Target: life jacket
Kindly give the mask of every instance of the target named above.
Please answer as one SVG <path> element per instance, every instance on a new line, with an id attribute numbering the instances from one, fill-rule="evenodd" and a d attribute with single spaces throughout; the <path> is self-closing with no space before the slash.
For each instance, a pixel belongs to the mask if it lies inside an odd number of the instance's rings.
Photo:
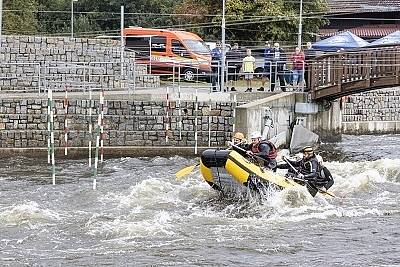
<path id="1" fill-rule="evenodd" d="M 262 141 L 256 146 L 253 145 L 251 148 L 251 151 L 254 153 L 260 153 L 259 146 L 262 144 L 267 144 L 270 148 L 269 152 L 267 156 L 270 159 L 276 159 L 277 155 L 277 150 L 273 143 L 269 141 Z"/>

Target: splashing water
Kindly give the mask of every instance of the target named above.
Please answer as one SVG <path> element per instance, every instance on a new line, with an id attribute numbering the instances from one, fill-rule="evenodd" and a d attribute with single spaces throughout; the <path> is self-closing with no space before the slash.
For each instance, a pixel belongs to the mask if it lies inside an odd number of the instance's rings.
<path id="1" fill-rule="evenodd" d="M 175 180 L 175 173 L 184 167 L 194 164 L 196 160 L 176 156 L 168 158 L 131 158 L 107 159 L 99 172 L 97 191 L 91 190 L 92 175 L 84 160 L 57 161 L 58 185 L 51 186 L 51 171 L 44 161 L 19 157 L 6 159 L 0 163 L 1 183 L 0 224 L 2 235 L 0 242 L 0 264 L 9 266 L 11 261 L 17 265 L 79 265 L 150 266 L 197 266 L 201 265 L 214 266 L 264 266 L 289 265 L 312 266 L 318 264 L 339 265 L 393 265 L 398 263 L 398 245 L 400 238 L 398 223 L 400 216 L 399 202 L 400 184 L 400 156 L 388 157 L 386 149 L 369 156 L 369 149 L 362 150 L 362 145 L 370 147 L 376 143 L 356 136 L 353 141 L 348 135 L 343 143 L 327 144 L 332 154 L 340 153 L 345 161 L 325 155 L 325 163 L 335 177 L 335 183 L 331 190 L 338 198 L 328 199 L 318 195 L 313 199 L 303 187 L 280 191 L 266 191 L 260 196 L 247 192 L 242 196 L 222 196 L 203 181 L 197 170 L 180 181 Z M 365 154 L 352 157 L 354 151 L 346 152 L 352 146 L 357 147 L 357 151 Z M 400 140 L 400 136 L 390 136 L 389 140 Z"/>

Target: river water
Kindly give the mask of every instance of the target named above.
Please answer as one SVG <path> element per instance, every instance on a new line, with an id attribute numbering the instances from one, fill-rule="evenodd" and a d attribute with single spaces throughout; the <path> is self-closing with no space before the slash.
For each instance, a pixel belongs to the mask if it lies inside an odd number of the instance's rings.
<path id="1" fill-rule="evenodd" d="M 98 190 L 92 190 L 91 172 L 85 160 L 57 160 L 57 185 L 51 185 L 51 172 L 45 159 L 32 159 L 20 157 L 1 159 L 0 168 L 0 266 L 223 266 L 391 266 L 400 265 L 400 135 L 380 136 L 344 136 L 342 143 L 322 144 L 320 149 L 325 158 L 325 164 L 335 176 L 335 185 L 330 189 L 338 196 L 334 199 L 326 199 L 320 196 L 313 198 L 304 190 L 288 190 L 271 193 L 268 198 L 223 198 L 202 181 L 197 170 L 181 181 L 174 179 L 175 172 L 196 162 L 196 158 L 169 157 L 107 159 L 98 176 Z"/>

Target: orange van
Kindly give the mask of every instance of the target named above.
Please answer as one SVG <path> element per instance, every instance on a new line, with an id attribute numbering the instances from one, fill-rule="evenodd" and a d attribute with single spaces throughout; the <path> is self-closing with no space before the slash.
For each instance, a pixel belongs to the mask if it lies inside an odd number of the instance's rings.
<path id="1" fill-rule="evenodd" d="M 178 75 L 179 71 L 186 81 L 192 81 L 201 77 L 207 77 L 211 72 L 211 58 L 210 51 L 201 38 L 197 35 L 193 33 L 184 31 L 135 27 L 124 28 L 125 44 L 126 49 L 136 51 L 138 62 L 148 64 L 150 73 L 159 74 L 170 74 L 174 73 Z"/>

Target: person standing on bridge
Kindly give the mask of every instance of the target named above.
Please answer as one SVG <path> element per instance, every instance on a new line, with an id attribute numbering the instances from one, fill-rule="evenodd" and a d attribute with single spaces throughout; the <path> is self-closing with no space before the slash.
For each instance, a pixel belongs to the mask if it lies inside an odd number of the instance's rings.
<path id="1" fill-rule="evenodd" d="M 247 92 L 252 92 L 252 81 L 254 73 L 255 67 L 255 59 L 251 54 L 251 49 L 247 49 L 247 56 L 243 59 L 242 70 L 244 74 L 244 78 L 246 81 L 247 89 L 244 91 Z"/>
<path id="2" fill-rule="evenodd" d="M 264 64 L 262 76 L 261 81 L 261 87 L 256 90 L 258 91 L 264 91 L 265 89 L 265 84 L 268 77 L 268 79 L 271 86 L 271 64 L 273 56 L 269 41 L 266 41 L 265 43 L 265 47 L 263 55 L 264 57 Z"/>
<path id="3" fill-rule="evenodd" d="M 240 71 L 242 64 L 242 58 L 241 51 L 239 48 L 239 44 L 235 42 L 231 49 L 227 52 L 226 56 L 227 60 L 228 78 L 228 85 L 231 86 L 230 91 L 237 91 L 233 84 L 238 80 Z M 228 86 L 227 90 L 228 92 L 229 90 L 229 86 Z"/>
<path id="4" fill-rule="evenodd" d="M 213 92 L 214 92 L 218 91 L 217 88 L 217 83 L 218 83 L 218 87 L 220 92 L 221 90 L 221 86 L 220 88 L 221 81 L 218 82 L 219 78 L 220 79 L 222 56 L 221 42 L 216 42 L 216 47 L 211 50 L 212 64 L 212 75 L 211 79 L 212 83 L 212 88 Z"/>
<path id="5" fill-rule="evenodd" d="M 309 91 L 309 75 L 311 68 L 311 60 L 316 57 L 316 52 L 312 47 L 312 46 L 311 42 L 307 42 L 305 52 L 305 63 L 304 80 L 305 82 L 304 91 Z"/>
<path id="6" fill-rule="evenodd" d="M 302 91 L 304 87 L 304 86 L 303 82 L 304 78 L 305 56 L 300 47 L 296 47 L 295 52 L 292 56 L 291 58 L 293 66 L 292 70 L 293 72 L 293 78 L 292 82 L 295 90 L 298 91 Z"/>
<path id="7" fill-rule="evenodd" d="M 275 88 L 276 84 L 276 78 L 278 78 L 279 82 L 280 88 L 282 91 L 286 91 L 286 87 L 284 77 L 285 57 L 284 51 L 280 46 L 278 42 L 274 43 L 274 47 L 271 51 L 272 55 L 272 61 L 271 82 L 271 92 L 273 92 Z"/>

